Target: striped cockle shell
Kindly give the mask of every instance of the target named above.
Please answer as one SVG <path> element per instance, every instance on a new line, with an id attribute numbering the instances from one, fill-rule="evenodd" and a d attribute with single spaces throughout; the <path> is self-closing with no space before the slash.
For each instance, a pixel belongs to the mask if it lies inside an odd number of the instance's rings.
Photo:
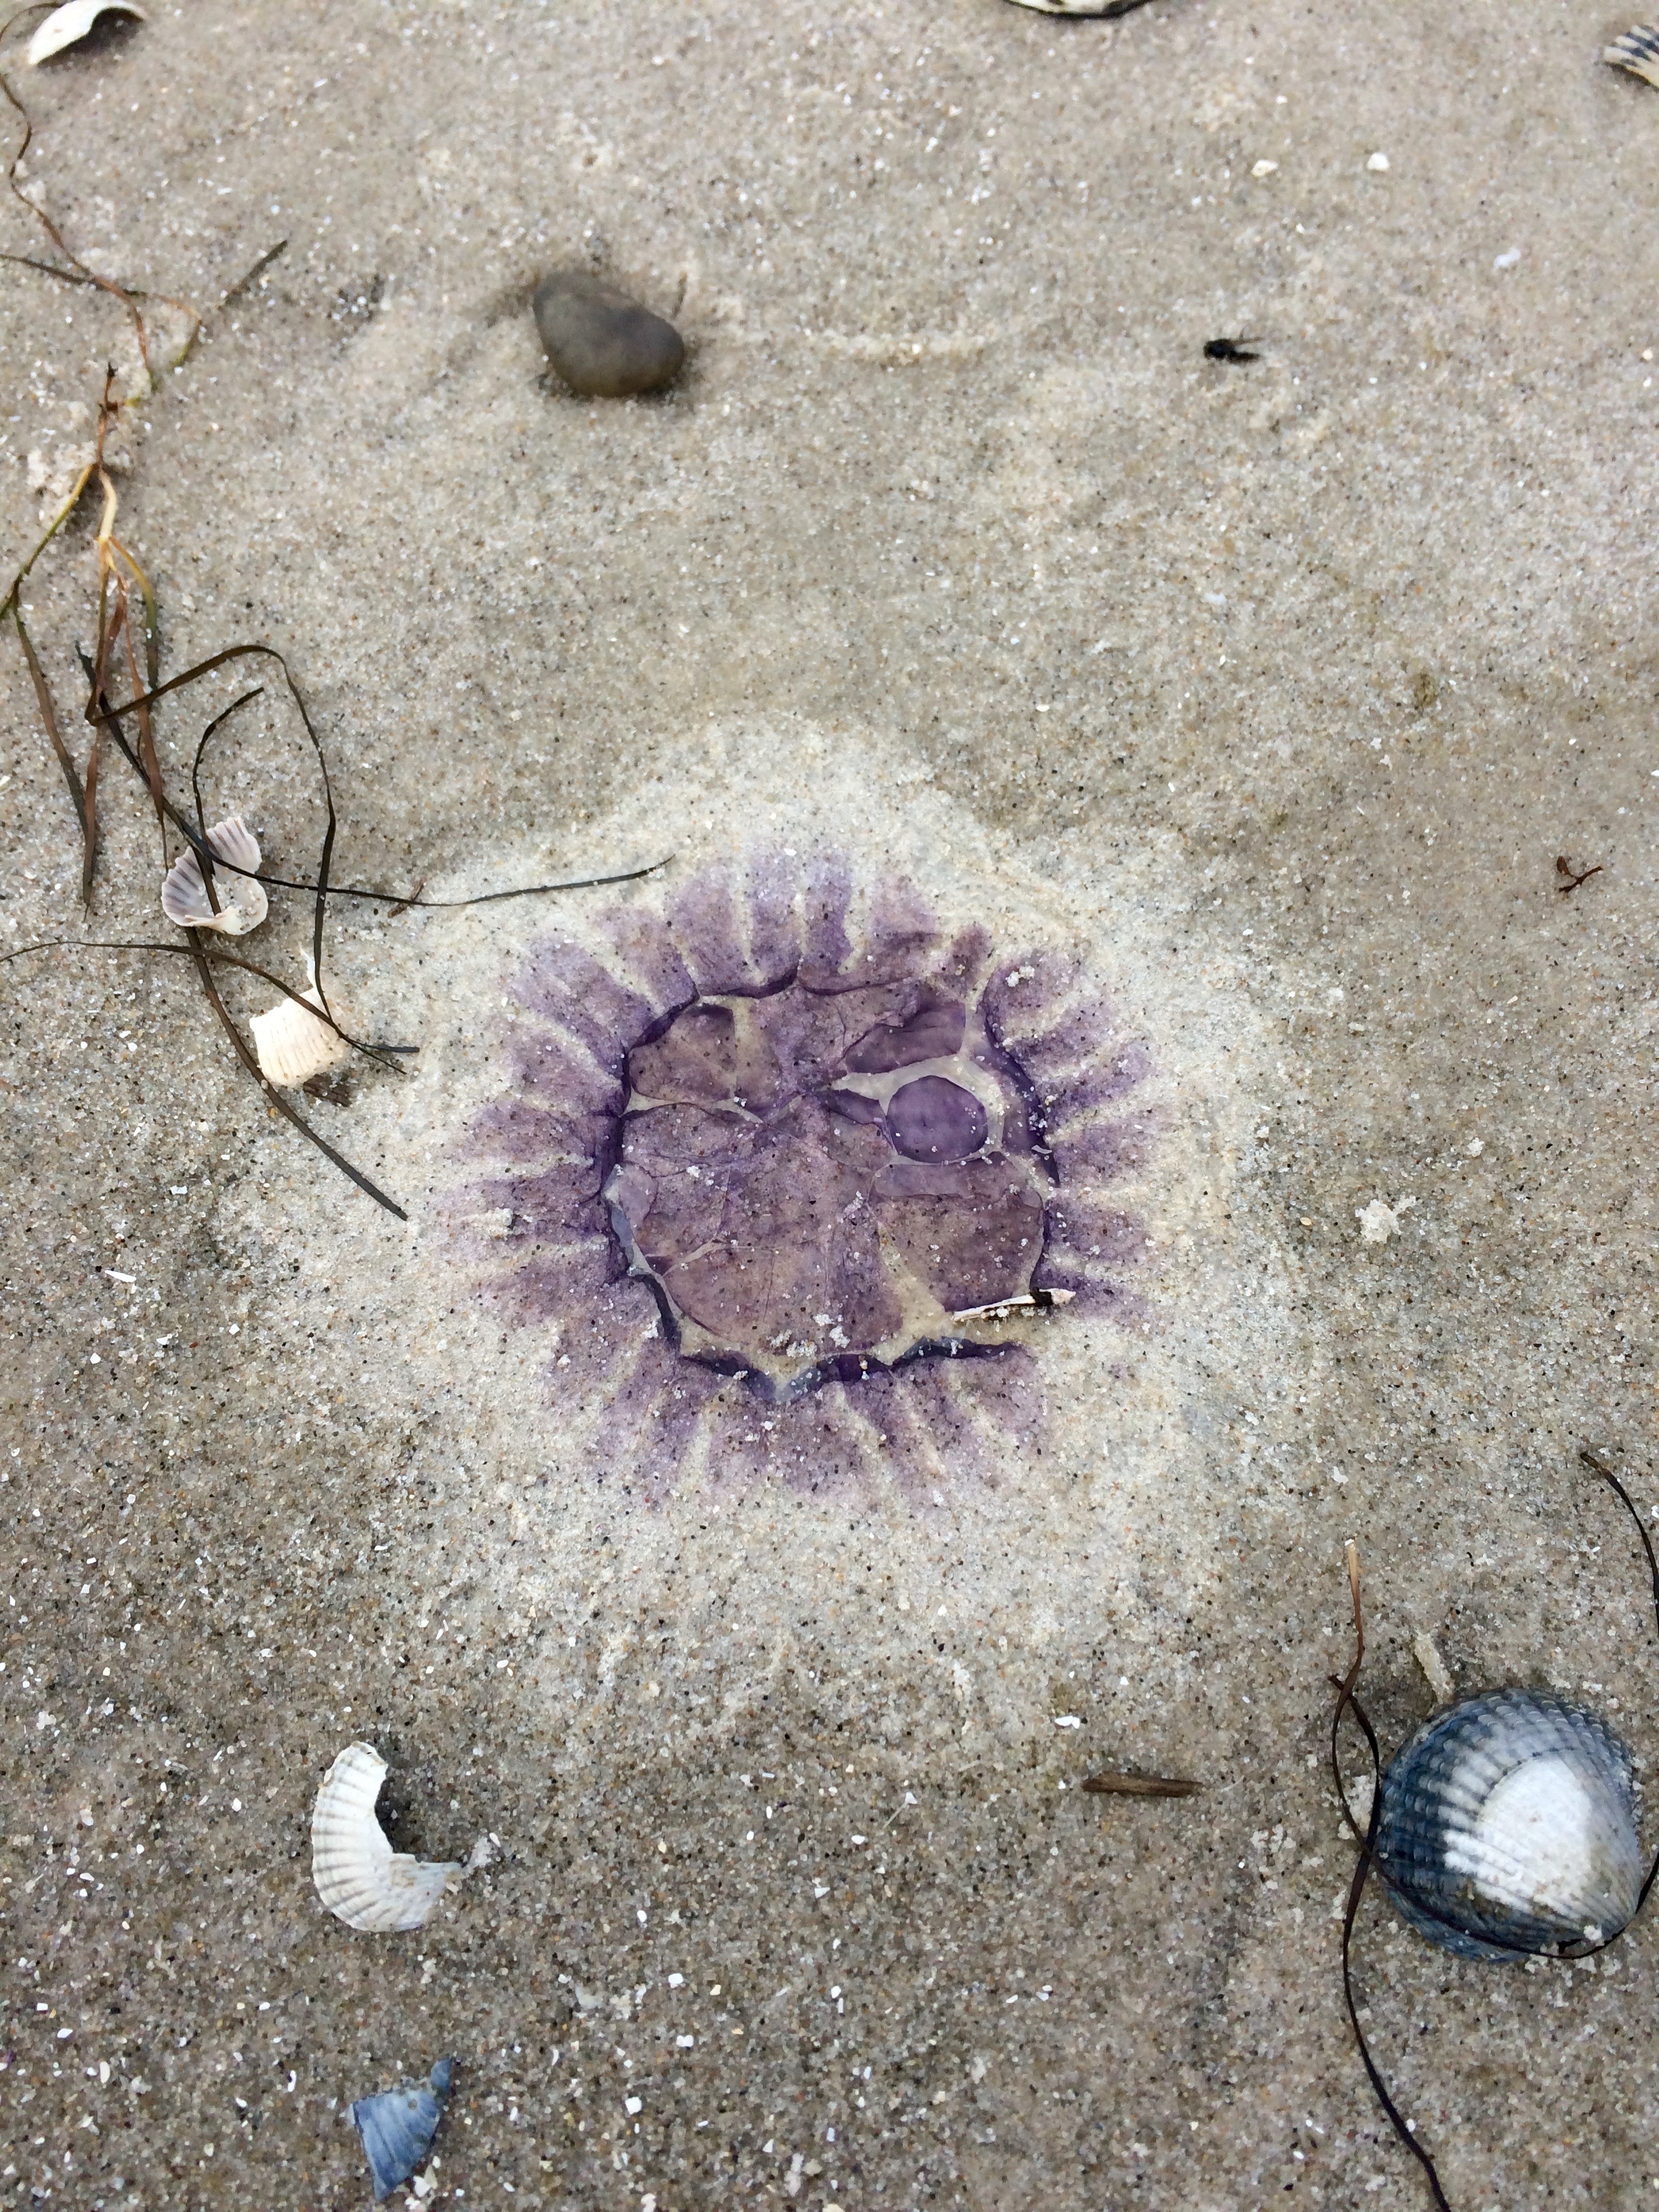
<path id="1" fill-rule="evenodd" d="M 1396 1755 L 1383 1778 L 1376 1862 L 1402 1914 L 1431 1940 L 1468 1958 L 1510 1959 L 1611 1938 L 1627 1924 L 1640 1902 L 1644 1868 L 1636 1827 L 1632 1761 L 1624 1744 L 1593 1712 L 1546 1693 L 1510 1688 L 1462 1700 L 1436 1714 Z"/>
<path id="2" fill-rule="evenodd" d="M 1618 37 L 1602 51 L 1603 61 L 1625 70 L 1659 87 L 1659 31 L 1650 26 L 1638 25 Z"/>
<path id="3" fill-rule="evenodd" d="M 455 1863 L 428 1863 L 393 1851 L 375 1816 L 374 1805 L 387 1765 L 372 1745 L 361 1741 L 347 1747 L 335 1759 L 317 1795 L 312 1822 L 312 1869 L 317 1893 L 326 1909 L 354 1929 L 369 1933 L 417 1929 L 427 1920 L 448 1886 L 459 1879 L 463 1869 Z"/>
<path id="4" fill-rule="evenodd" d="M 217 907 L 210 900 L 198 854 L 189 848 L 167 873 L 162 885 L 161 902 L 166 918 L 180 927 L 216 930 L 235 937 L 247 934 L 264 921 L 269 907 L 264 888 L 252 874 L 234 871 L 258 871 L 261 848 L 239 814 L 218 824 L 206 833 L 205 841 L 213 854 L 230 866 L 215 870 L 213 888 Z"/>
<path id="5" fill-rule="evenodd" d="M 275 1085 L 290 1087 L 301 1085 L 349 1057 L 350 1047 L 343 1036 L 310 1009 L 322 1005 L 313 981 L 301 1000 L 283 996 L 273 1008 L 252 1018 L 249 1024 L 261 1073 Z"/>

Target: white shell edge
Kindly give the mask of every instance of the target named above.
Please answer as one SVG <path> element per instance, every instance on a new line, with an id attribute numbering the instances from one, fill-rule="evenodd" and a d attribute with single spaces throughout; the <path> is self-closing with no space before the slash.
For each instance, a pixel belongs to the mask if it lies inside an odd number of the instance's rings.
<path id="1" fill-rule="evenodd" d="M 358 1741 L 347 1747 L 334 1760 L 318 1792 L 312 1820 L 312 1872 L 319 1899 L 330 1912 L 359 1932 L 401 1932 L 422 1926 L 451 1883 L 459 1881 L 463 1869 L 458 1863 L 423 1863 L 407 1854 L 393 1852 L 374 1810 L 387 1765 L 372 1745 Z"/>
<path id="2" fill-rule="evenodd" d="M 320 1004 L 313 985 L 301 1001 L 285 997 L 275 1006 L 252 1018 L 249 1024 L 261 1073 L 270 1082 L 280 1087 L 295 1087 L 349 1057 L 350 1048 L 337 1032 L 307 1008 Z"/>
<path id="3" fill-rule="evenodd" d="M 87 36 L 99 15 L 106 11 L 118 12 L 143 21 L 148 20 L 143 9 L 131 0 L 66 0 L 66 3 L 54 9 L 37 28 L 31 40 L 25 57 L 29 66 L 36 66 Z"/>

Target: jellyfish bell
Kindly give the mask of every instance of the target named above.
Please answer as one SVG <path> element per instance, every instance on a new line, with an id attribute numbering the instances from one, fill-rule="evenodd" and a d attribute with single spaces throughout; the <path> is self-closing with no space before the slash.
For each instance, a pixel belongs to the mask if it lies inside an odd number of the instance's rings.
<path id="1" fill-rule="evenodd" d="M 945 1469 L 997 1478 L 1014 1443 L 1032 1437 L 1047 1417 L 1037 1351 L 1042 1333 L 1088 1315 L 1144 1319 L 1125 1276 L 1145 1246 L 1139 1219 L 1114 1201 L 1111 1187 L 1145 1164 L 1155 1116 L 1133 1096 L 1151 1069 L 1079 959 L 1023 947 L 1012 963 L 979 923 L 952 929 L 909 884 L 879 873 L 860 886 L 842 855 L 752 851 L 684 884 L 662 911 L 634 899 L 594 915 L 580 940 L 536 939 L 508 988 L 516 1004 L 504 1093 L 484 1103 L 462 1143 L 465 1161 L 487 1166 L 457 1189 L 449 1212 L 494 1310 L 550 1340 L 547 1390 L 564 1421 L 591 1420 L 596 1474 L 619 1469 L 657 1495 L 705 1465 L 726 1481 L 781 1468 L 794 1482 L 862 1476 L 936 1485 Z M 471 1224 L 506 1215 L 513 1227 L 487 1247 Z"/>

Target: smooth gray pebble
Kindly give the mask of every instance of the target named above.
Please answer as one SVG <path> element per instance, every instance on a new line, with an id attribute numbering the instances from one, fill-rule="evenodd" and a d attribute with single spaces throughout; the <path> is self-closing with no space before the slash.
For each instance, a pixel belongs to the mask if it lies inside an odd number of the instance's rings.
<path id="1" fill-rule="evenodd" d="M 564 380 L 583 395 L 621 398 L 654 390 L 673 380 L 683 365 L 685 346 L 673 325 L 586 269 L 573 267 L 553 270 L 538 286 L 532 301 L 536 322 L 550 364 Z"/>

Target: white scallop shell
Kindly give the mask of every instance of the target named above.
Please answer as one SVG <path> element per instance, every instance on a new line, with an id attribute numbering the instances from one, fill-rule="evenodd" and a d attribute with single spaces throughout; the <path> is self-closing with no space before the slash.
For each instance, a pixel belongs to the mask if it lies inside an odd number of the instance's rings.
<path id="1" fill-rule="evenodd" d="M 404 1853 L 394 1853 L 375 1816 L 374 1805 L 387 1765 L 371 1744 L 359 1742 L 348 1746 L 335 1759 L 317 1794 L 312 1823 L 312 1864 L 314 1886 L 325 1907 L 352 1928 L 367 1932 L 409 1931 L 423 1924 L 451 1883 L 459 1880 L 463 1870 L 456 1863 L 425 1863 Z"/>
<path id="2" fill-rule="evenodd" d="M 343 1038 L 308 1008 L 321 1005 L 313 981 L 302 1000 L 284 996 L 275 1007 L 251 1018 L 250 1024 L 260 1070 L 269 1082 L 280 1086 L 298 1086 L 349 1057 L 350 1048 Z"/>
<path id="3" fill-rule="evenodd" d="M 99 15 L 110 10 L 146 21 L 143 9 L 129 0 L 66 0 L 66 3 L 55 9 L 39 27 L 31 40 L 26 57 L 28 64 L 34 67 L 87 36 Z"/>
<path id="4" fill-rule="evenodd" d="M 214 888 L 219 910 L 210 902 L 198 856 L 192 848 L 182 856 L 164 878 L 161 900 L 166 917 L 179 926 L 217 930 L 234 936 L 247 934 L 265 919 L 269 904 L 264 887 L 251 875 L 215 870 Z M 261 859 L 258 843 L 238 814 L 209 830 L 205 840 L 214 854 L 238 870 L 258 870 Z"/>

